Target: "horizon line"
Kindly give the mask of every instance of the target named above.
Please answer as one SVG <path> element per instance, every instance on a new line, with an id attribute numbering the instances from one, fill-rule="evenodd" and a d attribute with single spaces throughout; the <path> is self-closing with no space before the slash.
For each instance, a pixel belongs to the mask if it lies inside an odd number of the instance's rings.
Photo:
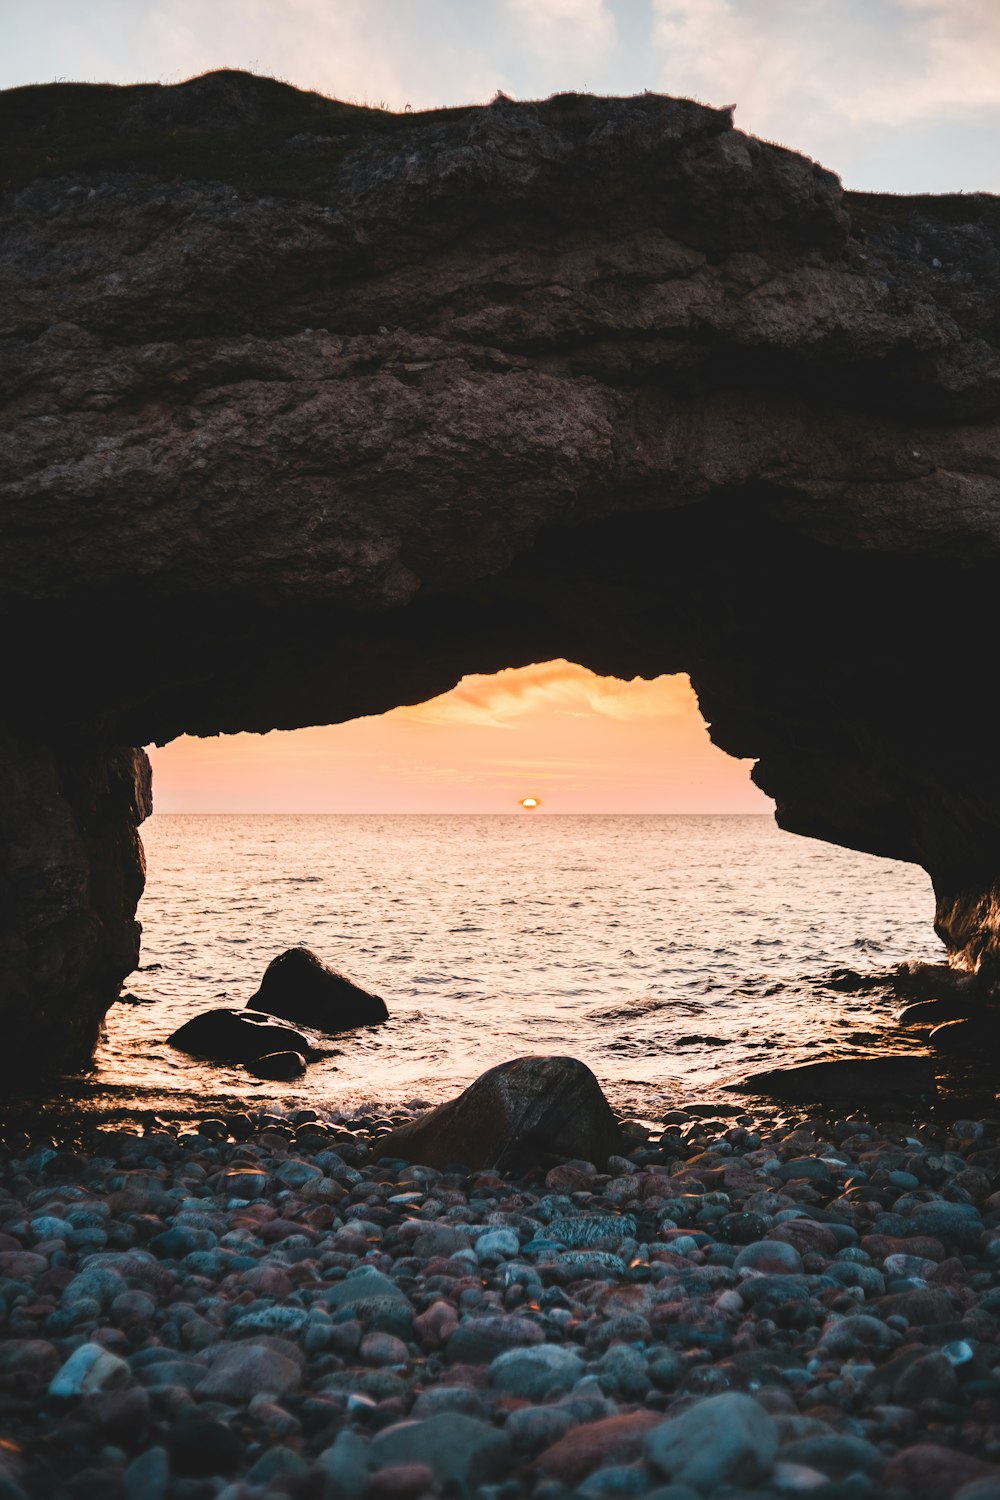
<path id="1" fill-rule="evenodd" d="M 684 817 L 724 816 L 741 817 L 773 817 L 773 811 L 743 811 L 722 809 L 682 810 L 598 810 L 576 811 L 569 809 L 542 810 L 538 809 L 518 811 L 489 809 L 473 810 L 408 810 L 352 809 L 346 810 L 228 809 L 176 809 L 159 811 L 155 809 L 149 817 L 192 816 L 331 816 L 470 817 L 495 816 L 531 819 L 566 816 L 635 817 L 661 816 Z"/>

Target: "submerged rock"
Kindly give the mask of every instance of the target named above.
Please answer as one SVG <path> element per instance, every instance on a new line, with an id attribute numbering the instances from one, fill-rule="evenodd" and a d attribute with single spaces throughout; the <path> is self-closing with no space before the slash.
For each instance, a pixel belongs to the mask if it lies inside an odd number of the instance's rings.
<path id="1" fill-rule="evenodd" d="M 388 1010 L 383 1000 L 323 963 L 315 953 L 304 947 L 295 947 L 280 954 L 268 965 L 258 990 L 248 1003 L 248 1007 L 320 1031 L 334 1033 L 383 1022 L 388 1019 Z"/>
<path id="2" fill-rule="evenodd" d="M 892 1094 L 928 1096 L 937 1093 L 934 1059 L 920 1055 L 904 1054 L 886 1057 L 829 1060 L 755 1074 L 727 1087 L 793 1100 L 810 1101 L 830 1100 L 875 1103 Z"/>
<path id="3" fill-rule="evenodd" d="M 248 1071 L 260 1079 L 287 1081 L 301 1076 L 306 1070 L 306 1059 L 300 1052 L 292 1050 L 266 1053 L 247 1064 Z"/>
<path id="4" fill-rule="evenodd" d="M 167 1039 L 168 1044 L 188 1053 L 217 1061 L 250 1062 L 274 1053 L 291 1052 L 306 1055 L 310 1050 L 309 1041 L 294 1029 L 257 1012 L 223 1007 L 204 1012 L 185 1023 Z"/>
<path id="5" fill-rule="evenodd" d="M 945 1052 L 968 1056 L 974 1056 L 985 1050 L 987 1055 L 994 1056 L 997 1045 L 1000 1041 L 1000 1010 L 995 1006 L 983 1006 L 976 1015 L 960 1019 L 946 1021 L 931 1032 L 929 1040 L 933 1046 Z"/>
<path id="6" fill-rule="evenodd" d="M 899 1025 L 905 1027 L 915 1027 L 929 1025 L 935 1026 L 942 1023 L 967 1018 L 975 1008 L 975 998 L 970 995 L 921 1000 L 907 1006 L 899 1016 Z"/>
<path id="7" fill-rule="evenodd" d="M 570 1057 L 523 1057 L 500 1065 L 483 1074 L 457 1098 L 398 1128 L 377 1142 L 374 1155 L 400 1157 L 441 1168 L 459 1160 L 472 1169 L 520 1167 L 572 1156 L 602 1165 L 624 1145 L 618 1123 L 592 1072 L 582 1063 Z"/>

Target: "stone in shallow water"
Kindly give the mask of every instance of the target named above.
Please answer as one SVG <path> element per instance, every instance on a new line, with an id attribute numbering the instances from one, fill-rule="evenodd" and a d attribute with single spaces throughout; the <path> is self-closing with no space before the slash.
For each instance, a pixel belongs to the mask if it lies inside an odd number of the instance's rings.
<path id="1" fill-rule="evenodd" d="M 438 1167 L 460 1162 L 473 1169 L 492 1168 L 516 1169 L 570 1157 L 602 1164 L 623 1145 L 620 1129 L 593 1073 L 578 1060 L 567 1057 L 524 1057 L 500 1065 L 483 1074 L 457 1098 L 390 1132 L 374 1146 L 372 1155 L 400 1157 Z"/>
<path id="2" fill-rule="evenodd" d="M 846 1101 L 855 1106 L 862 1103 L 881 1104 L 890 1095 L 915 1095 L 925 1098 L 936 1094 L 935 1065 L 933 1059 L 908 1053 L 895 1056 L 828 1060 L 755 1074 L 726 1087 L 734 1090 L 771 1095 L 781 1098 L 806 1102 L 821 1101 Z"/>
<path id="3" fill-rule="evenodd" d="M 248 1063 L 247 1070 L 254 1076 L 264 1080 L 289 1081 L 305 1073 L 307 1066 L 306 1059 L 300 1052 L 293 1050 L 270 1052 Z"/>
<path id="4" fill-rule="evenodd" d="M 383 1000 L 323 963 L 315 953 L 303 946 L 284 951 L 268 965 L 258 990 L 247 1004 L 252 1008 L 294 1023 L 331 1034 L 384 1022 L 388 1019 L 388 1010 Z"/>
<path id="5" fill-rule="evenodd" d="M 168 1044 L 188 1053 L 218 1061 L 246 1063 L 276 1052 L 291 1051 L 306 1055 L 310 1050 L 310 1043 L 302 1034 L 265 1015 L 248 1010 L 221 1007 L 204 1012 L 185 1023 L 168 1038 Z"/>

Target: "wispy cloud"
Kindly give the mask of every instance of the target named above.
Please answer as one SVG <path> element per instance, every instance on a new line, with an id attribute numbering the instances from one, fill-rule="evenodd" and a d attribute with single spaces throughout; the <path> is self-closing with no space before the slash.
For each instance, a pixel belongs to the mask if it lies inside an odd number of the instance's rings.
<path id="1" fill-rule="evenodd" d="M 652 0 L 653 45 L 660 58 L 660 84 L 669 92 L 687 92 L 716 104 L 737 103 L 737 123 L 754 132 L 800 144 L 804 129 L 835 145 L 838 130 L 866 125 L 899 127 L 929 117 L 1000 109 L 1000 7 L 995 0 L 890 0 L 878 6 L 867 0 L 673 0 Z"/>
<path id="2" fill-rule="evenodd" d="M 617 43 L 615 19 L 604 0 L 504 0 L 506 9 L 518 29 L 524 49 L 540 58 L 568 63 L 598 63 Z"/>
<path id="3" fill-rule="evenodd" d="M 170 82 L 212 68 L 228 66 L 256 70 L 341 99 L 399 108 L 485 100 L 508 81 L 490 57 L 485 37 L 466 30 L 427 26 L 426 6 L 389 4 L 382 0 L 250 0 L 215 0 L 207 7 L 202 0 L 158 0 L 148 8 L 146 23 L 162 76 Z"/>
<path id="4" fill-rule="evenodd" d="M 663 676 L 649 680 L 638 678 L 628 681 L 596 675 L 585 667 L 563 660 L 503 670 L 494 675 L 471 675 L 463 678 L 453 690 L 421 705 L 393 710 L 395 716 L 430 724 L 462 724 L 511 729 L 513 720 L 540 710 L 560 714 L 596 714 L 618 720 L 671 718 L 697 712 L 696 697 L 686 676 Z"/>

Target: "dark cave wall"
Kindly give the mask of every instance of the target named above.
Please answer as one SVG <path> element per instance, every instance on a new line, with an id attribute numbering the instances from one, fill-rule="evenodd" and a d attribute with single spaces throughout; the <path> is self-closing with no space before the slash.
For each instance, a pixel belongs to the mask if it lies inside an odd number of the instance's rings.
<path id="1" fill-rule="evenodd" d="M 900 200 L 845 194 L 832 172 L 733 130 L 730 112 L 650 95 L 623 101 L 567 96 L 400 119 L 231 73 L 171 89 L 64 86 L 0 94 L 0 397 L 0 629 L 15 646 L 2 661 L 0 1008 L 14 1057 L 71 1062 L 83 1058 L 135 957 L 148 777 L 137 745 L 174 737 L 332 722 L 432 697 L 464 674 L 561 656 L 619 676 L 689 670 L 717 745 L 758 762 L 755 774 L 788 829 L 925 866 L 939 895 L 938 926 L 956 961 L 994 971 L 1000 835 L 989 661 L 1000 554 L 1000 204 L 984 197 Z"/>
<path id="2" fill-rule="evenodd" d="M 0 1011 L 3 1039 L 0 1074 L 18 1085 L 59 1068 L 81 1066 L 91 1055 L 103 1016 L 138 961 L 140 929 L 134 918 L 144 884 L 145 868 L 138 826 L 151 810 L 150 765 L 143 750 L 112 749 L 64 739 L 57 746 L 0 731 Z"/>

